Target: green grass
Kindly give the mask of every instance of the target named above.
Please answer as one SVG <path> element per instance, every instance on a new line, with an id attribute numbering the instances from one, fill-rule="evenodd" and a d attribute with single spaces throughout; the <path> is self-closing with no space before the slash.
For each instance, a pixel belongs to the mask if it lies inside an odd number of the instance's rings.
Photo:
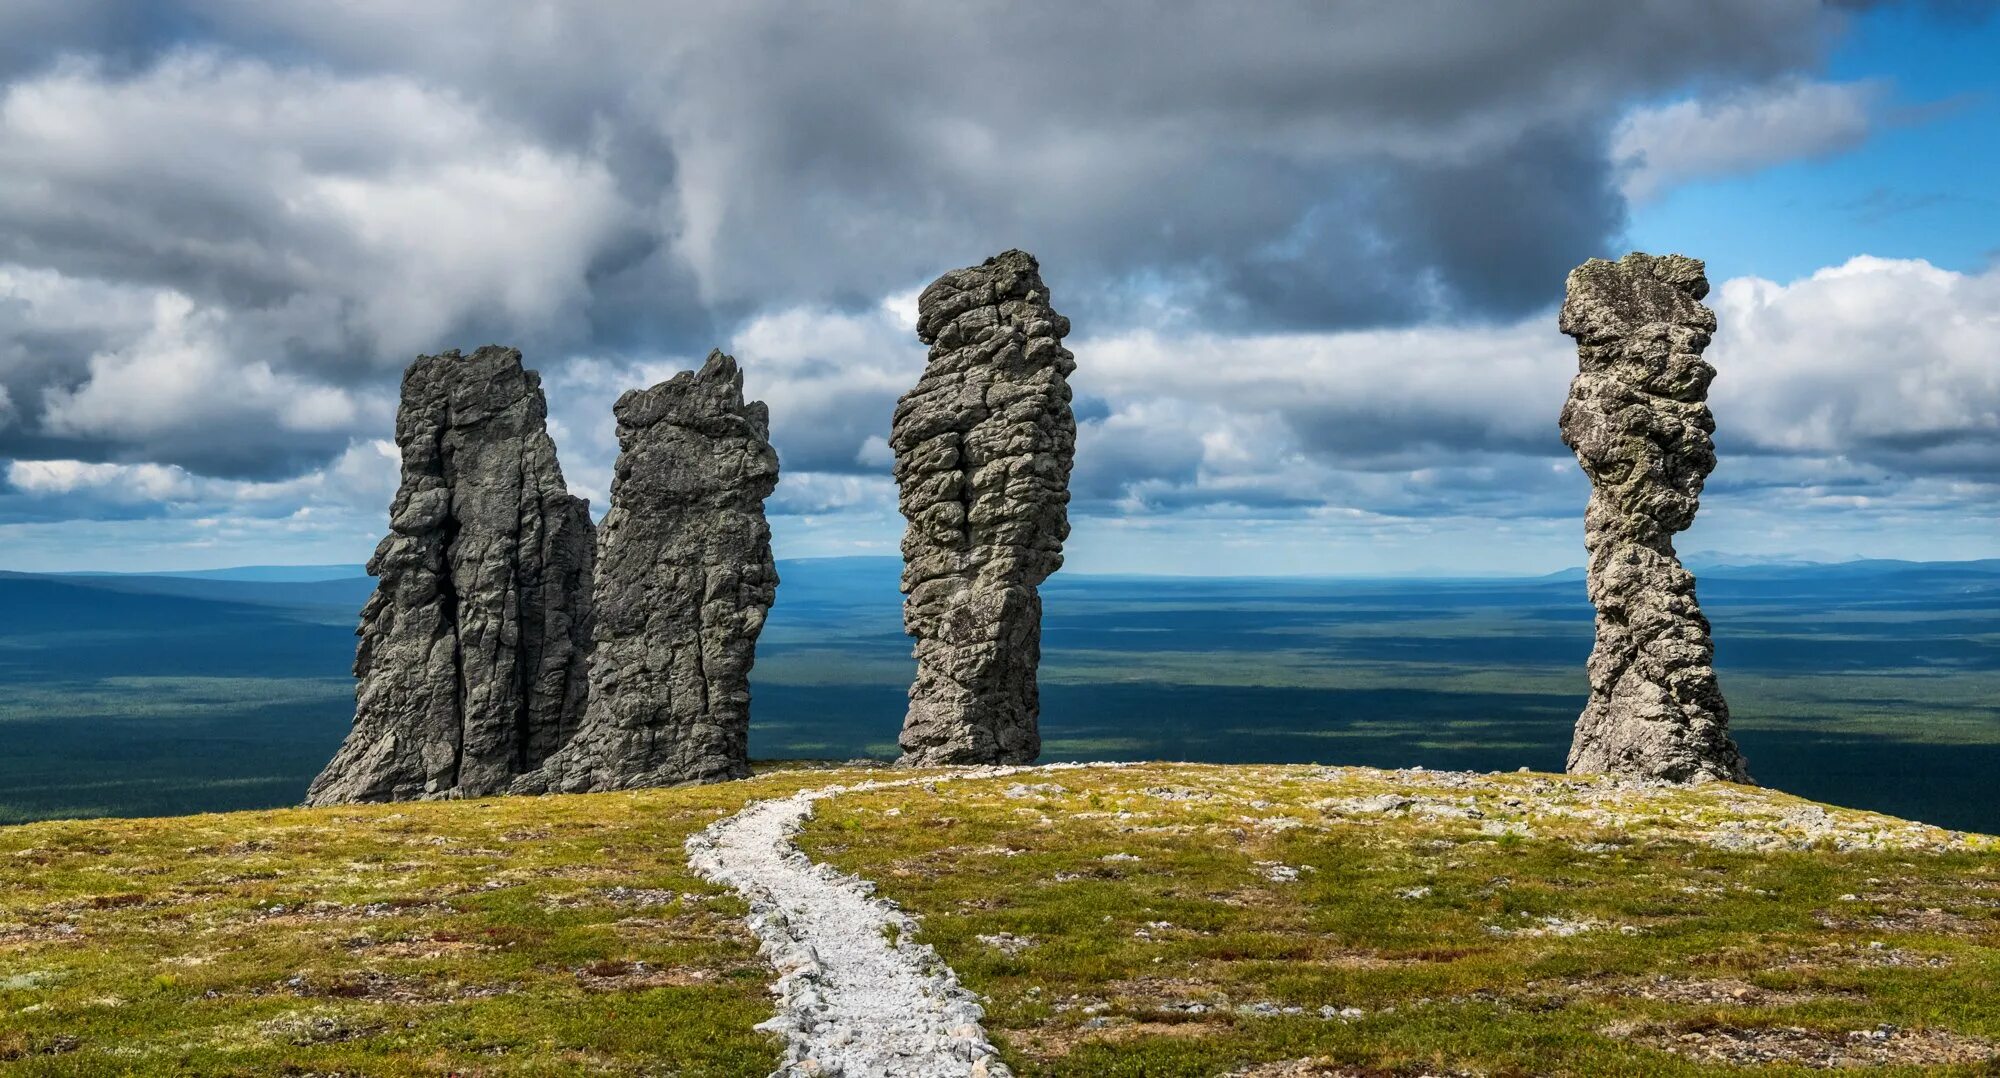
<path id="1" fill-rule="evenodd" d="M 1692 1052 L 1735 1031 L 1799 1025 L 1840 1046 L 1851 1032 L 1886 1024 L 1935 1034 L 1947 1049 L 1980 1054 L 2000 1038 L 2000 855 L 1989 840 L 1983 852 L 1735 852 L 1677 839 L 1753 811 L 1778 813 L 1803 801 L 1728 788 L 1633 795 L 1609 823 L 1527 811 L 1551 795 L 1583 813 L 1588 800 L 1549 794 L 1547 777 L 1499 775 L 1478 792 L 1429 791 L 1445 800 L 1467 796 L 1479 819 L 1343 812 L 1325 803 L 1412 789 L 1377 772 L 1156 765 L 941 786 L 935 795 L 896 790 L 825 801 L 801 838 L 810 853 L 879 882 L 882 892 L 923 918 L 924 935 L 990 1004 L 989 1028 L 1022 1075 L 1168 1075 L 1333 1073 L 1334 1066 L 1486 1073 L 1703 1074 Z M 1529 934 L 1552 918 L 1589 928 L 1573 936 Z M 1884 818 L 1843 815 L 1864 833 Z M 1991 1073 L 1992 1064 L 1963 1063 L 1956 1073 Z M 1661 1049 L 1693 1035 L 1679 1055 Z"/>
<path id="2" fill-rule="evenodd" d="M 800 841 L 814 856 L 868 877 L 921 919 L 921 933 L 989 1003 L 989 1029 L 1022 1075 L 1289 1075 L 1417 1071 L 1579 1075 L 1713 1073 L 1719 1065 L 1699 1054 L 1766 1037 L 1803 1039 L 1810 1050 L 1859 1057 L 1853 1031 L 1897 1026 L 1880 1052 L 1977 1075 L 2000 1036 L 2000 844 L 1739 787 L 1645 791 L 1514 772 L 1480 779 L 1314 766 L 1150 765 L 953 781 L 848 795 L 822 802 Z M 752 1028 L 770 1014 L 769 977 L 735 898 L 689 874 L 685 837 L 749 800 L 857 777 L 853 771 L 782 769 L 723 786 L 611 794 L 30 824 L 0 831 L 0 1073 L 38 1075 L 764 1075 L 777 1063 L 777 1040 Z"/>
<path id="3" fill-rule="evenodd" d="M 693 877 L 685 865 L 684 838 L 754 796 L 782 795 L 823 778 L 793 770 L 726 786 L 579 797 L 530 798 L 34 824 L 0 830 L 0 1072 L 24 1074 L 361 1075 L 766 1074 L 778 1059 L 774 1041 L 751 1026 L 769 1016 L 768 975 L 734 897 Z"/>

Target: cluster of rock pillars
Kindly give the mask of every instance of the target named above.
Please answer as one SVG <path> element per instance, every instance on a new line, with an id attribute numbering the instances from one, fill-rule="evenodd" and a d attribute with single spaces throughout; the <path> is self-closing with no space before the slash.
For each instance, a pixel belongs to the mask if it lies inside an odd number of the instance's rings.
<path id="1" fill-rule="evenodd" d="M 780 472 L 764 404 L 746 401 L 737 361 L 716 351 L 700 369 L 622 396 L 614 407 L 620 449 L 606 517 L 594 527 L 585 501 L 568 493 L 548 431 L 540 380 L 511 348 L 419 357 L 405 374 L 396 432 L 403 468 L 385 536 L 367 567 L 380 584 L 361 612 L 353 730 L 307 794 L 313 804 L 608 790 L 735 779 L 749 775 L 750 674 L 756 642 L 779 585 L 764 508 Z M 904 765 L 1031 763 L 1038 755 L 1039 585 L 1061 565 L 1076 430 L 1067 378 L 1076 365 L 1034 257 L 1015 249 L 938 279 L 921 293 L 916 334 L 930 349 L 922 378 L 897 404 L 890 440 L 904 518 L 904 620 L 918 664 L 900 742 Z M 1559 327 L 1578 342 L 1579 366 L 1559 427 L 1593 486 L 1585 521 L 1589 595 L 1597 612 L 1588 704 L 1578 723 L 1568 768 L 1679 781 L 1748 781 L 1713 669 L 1711 636 L 1671 537 L 1690 525 L 1715 458 L 1706 390 L 1716 371 L 1700 357 L 1716 328 L 1701 261 L 1633 253 L 1614 263 L 1592 259 L 1570 274 Z"/>

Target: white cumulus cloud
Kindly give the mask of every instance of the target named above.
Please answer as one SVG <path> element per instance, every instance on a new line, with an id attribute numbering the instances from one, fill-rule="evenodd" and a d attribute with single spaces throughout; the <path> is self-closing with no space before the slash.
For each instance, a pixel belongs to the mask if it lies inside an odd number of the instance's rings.
<path id="1" fill-rule="evenodd" d="M 1871 132 L 1876 104 L 1885 89 L 1873 80 L 1842 83 L 1794 79 L 1730 92 L 1715 98 L 1695 98 L 1635 110 L 1621 121 L 1613 136 L 1610 156 L 1621 172 L 1622 189 L 1629 199 L 1644 200 L 1687 180 L 1748 172 L 1786 161 L 1835 153 L 1858 146 Z"/>
<path id="2" fill-rule="evenodd" d="M 1896 471 L 2000 479 L 2000 282 L 2000 267 L 1973 275 L 1942 269 L 1923 261 L 1859 257 L 1787 284 L 1752 277 L 1726 281 L 1709 299 L 1722 326 L 1710 356 L 1722 372 L 1712 392 L 1723 446 L 1742 445 L 1773 452 L 1838 457 Z"/>
<path id="3" fill-rule="evenodd" d="M 80 491 L 101 492 L 120 500 L 153 501 L 171 501 L 184 499 L 192 495 L 196 486 L 195 479 L 179 467 L 148 464 L 91 463 L 73 460 L 16 460 L 8 463 L 7 479 L 15 489 L 38 495 L 74 493 Z"/>

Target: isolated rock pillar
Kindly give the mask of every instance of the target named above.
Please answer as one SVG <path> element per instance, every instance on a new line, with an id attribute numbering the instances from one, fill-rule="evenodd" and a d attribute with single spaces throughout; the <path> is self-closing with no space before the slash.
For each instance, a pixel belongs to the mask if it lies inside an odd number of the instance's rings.
<path id="1" fill-rule="evenodd" d="M 484 795 L 504 790 L 515 777 L 540 765 L 577 727 L 585 701 L 594 534 L 586 501 L 568 494 L 546 426 L 546 406 L 538 377 L 513 349 L 488 346 L 467 357 L 456 351 L 417 358 L 404 375 L 395 435 L 402 454 L 402 479 L 390 509 L 390 528 L 367 567 L 379 585 L 362 610 L 356 662 L 357 710 L 349 737 L 309 789 L 307 801 L 315 805 Z"/>
<path id="2" fill-rule="evenodd" d="M 1701 358 L 1716 328 L 1714 312 L 1699 302 L 1709 289 L 1700 260 L 1633 253 L 1616 263 L 1592 259 L 1570 273 L 1559 328 L 1578 342 L 1579 369 L 1560 419 L 1561 432 L 1593 485 L 1585 521 L 1589 596 L 1596 608 L 1596 645 L 1589 661 L 1590 699 L 1578 722 L 1567 765 L 1570 772 L 1607 772 L 1684 782 L 1749 781 L 1742 756 L 1728 734 L 1728 709 L 1717 682 L 1709 624 L 1696 604 L 1694 577 L 1679 563 L 1671 537 L 1692 524 L 1705 479 L 1715 466 L 1713 417 L 1705 402 L 1715 369 Z"/>
<path id="3" fill-rule="evenodd" d="M 516 782 L 514 792 L 592 791 L 717 781 L 748 777 L 749 684 L 755 647 L 778 583 L 764 506 L 778 479 L 779 461 L 769 441 L 769 416 L 763 402 L 744 402 L 742 374 L 733 358 L 716 351 L 698 372 L 685 372 L 647 390 L 626 392 L 614 406 L 621 451 L 602 528 L 594 597 L 595 647 L 590 673 L 590 698 L 582 730 L 538 772 Z"/>
<path id="4" fill-rule="evenodd" d="M 918 337 L 930 347 L 927 370 L 897 406 L 890 443 L 907 529 L 902 547 L 905 632 L 914 637 L 918 668 L 900 741 L 906 765 L 1032 762 L 1040 752 L 1036 674 L 1040 650 L 1040 583 L 1061 565 L 1076 430 L 1066 378 L 1076 363 L 1061 343 L 1070 323 L 1051 308 L 1033 256 L 1012 249 L 977 266 L 947 273 L 924 290 L 919 299 Z"/>

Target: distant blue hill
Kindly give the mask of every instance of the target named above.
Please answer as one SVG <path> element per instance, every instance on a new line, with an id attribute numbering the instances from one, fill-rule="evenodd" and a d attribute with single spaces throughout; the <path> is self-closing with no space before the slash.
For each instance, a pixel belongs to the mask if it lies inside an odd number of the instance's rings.
<path id="1" fill-rule="evenodd" d="M 9 595 L 8 582 L 39 581 L 68 590 L 64 593 L 79 597 L 92 595 L 169 596 L 212 603 L 288 608 L 300 612 L 310 610 L 315 621 L 339 610 L 343 621 L 356 612 L 372 590 L 375 582 L 358 571 L 347 576 L 290 579 L 275 577 L 262 579 L 190 575 L 110 574 L 53 574 L 45 575 L 0 573 L 0 599 Z"/>
<path id="2" fill-rule="evenodd" d="M 134 573 L 78 572 L 48 575 L 89 577 L 106 576 L 143 576 L 242 581 L 281 582 L 306 582 L 332 580 L 367 575 L 362 564 L 329 564 L 325 565 L 278 565 L 246 566 L 199 570 L 147 571 Z"/>
<path id="3" fill-rule="evenodd" d="M 1709 551 L 1682 556 L 1685 564 L 1696 573 L 1738 577 L 1785 577 L 1989 574 L 2000 574 L 2000 558 L 1953 561 L 1923 561 L 1859 558 L 1834 562 L 1745 557 Z M 357 563 L 313 565 L 258 565 L 196 570 L 172 570 L 127 572 L 85 571 L 38 574 L 12 574 L 78 578 L 165 578 L 251 582 L 320 582 L 366 577 L 365 565 Z M 1545 574 L 1482 574 L 1459 576 L 1432 574 L 1347 576 L 1342 574 L 1258 575 L 1238 577 L 1193 576 L 1174 574 L 1081 573 L 1071 570 L 1054 579 L 1095 577 L 1172 580 L 1278 580 L 1355 581 L 1460 580 L 1478 582 L 1535 579 L 1582 579 L 1584 567 L 1573 566 Z M 780 559 L 777 566 L 819 586 L 841 582 L 895 580 L 900 575 L 901 559 L 887 554 Z"/>
<path id="4" fill-rule="evenodd" d="M 1684 560 L 1690 569 L 1698 574 L 1772 578 L 1839 577 L 1861 577 L 1903 575 L 1921 575 L 2000 574 L 2000 559 L 1987 559 L 1952 561 L 1915 561 L 1896 559 L 1858 559 L 1836 562 L 1815 562 L 1780 560 L 1764 561 L 1744 561 L 1722 560 L 1713 557 L 1692 556 Z"/>

